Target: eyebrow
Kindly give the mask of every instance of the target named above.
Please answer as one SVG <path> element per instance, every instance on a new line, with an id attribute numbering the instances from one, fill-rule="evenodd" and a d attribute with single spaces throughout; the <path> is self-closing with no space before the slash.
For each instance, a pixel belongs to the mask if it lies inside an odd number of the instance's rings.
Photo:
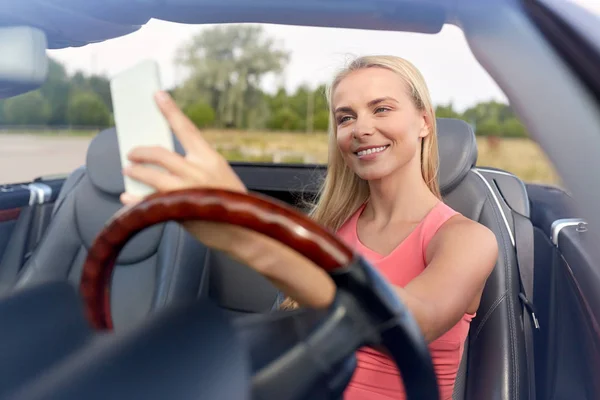
<path id="1" fill-rule="evenodd" d="M 387 100 L 388 101 L 392 101 L 398 103 L 398 101 L 392 97 L 388 96 L 383 97 L 379 98 L 369 101 L 367 104 L 370 108 L 378 104 Z M 350 107 L 346 106 L 342 106 L 335 109 L 334 113 L 343 112 L 351 112 L 352 110 Z"/>

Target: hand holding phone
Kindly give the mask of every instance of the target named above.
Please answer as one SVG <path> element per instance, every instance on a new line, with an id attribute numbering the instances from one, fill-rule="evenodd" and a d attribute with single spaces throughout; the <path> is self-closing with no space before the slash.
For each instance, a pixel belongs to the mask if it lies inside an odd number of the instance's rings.
<path id="1" fill-rule="evenodd" d="M 160 146 L 174 152 L 173 136 L 168 122 L 161 112 L 154 100 L 155 93 L 161 89 L 158 66 L 156 62 L 151 60 L 146 60 L 118 74 L 111 80 L 110 85 L 121 163 L 123 169 L 131 164 L 128 158 L 129 152 L 134 148 L 141 146 Z M 138 197 L 145 197 L 155 192 L 155 188 L 124 175 L 125 192 Z M 162 168 L 153 164 L 152 168 Z"/>

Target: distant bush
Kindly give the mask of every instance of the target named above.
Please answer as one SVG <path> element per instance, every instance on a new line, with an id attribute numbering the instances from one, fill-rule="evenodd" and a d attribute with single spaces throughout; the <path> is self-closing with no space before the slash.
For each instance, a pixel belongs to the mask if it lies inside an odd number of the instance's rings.
<path id="1" fill-rule="evenodd" d="M 111 122 L 111 114 L 109 109 L 100 97 L 93 92 L 82 92 L 84 91 L 73 94 L 69 99 L 67 110 L 67 119 L 69 124 L 77 126 L 84 126 L 103 127 L 108 126 Z"/>
<path id="2" fill-rule="evenodd" d="M 475 126 L 476 135 L 481 136 L 503 136 L 501 124 L 495 121 L 490 120 L 486 120 L 481 122 Z"/>
<path id="3" fill-rule="evenodd" d="M 275 111 L 272 116 L 268 123 L 268 128 L 273 130 L 284 131 L 294 131 L 302 128 L 301 119 L 296 112 L 289 108 L 285 107 Z"/>
<path id="4" fill-rule="evenodd" d="M 510 118 L 504 122 L 503 127 L 503 132 L 505 137 L 525 138 L 529 136 L 528 135 L 525 127 L 518 119 L 514 118 Z"/>
<path id="5" fill-rule="evenodd" d="M 204 102 L 198 102 L 186 107 L 184 110 L 184 112 L 188 117 L 196 126 L 200 128 L 204 128 L 209 127 L 213 125 L 215 121 L 215 112 L 212 107 Z"/>
<path id="6" fill-rule="evenodd" d="M 51 115 L 51 109 L 49 104 L 39 92 L 29 92 L 24 94 L 8 99 L 3 103 L 2 118 L 0 118 L 3 124 L 14 125 L 42 125 L 47 123 Z"/>
<path id="7" fill-rule="evenodd" d="M 523 124 L 517 118 L 509 118 L 501 122 L 490 120 L 486 120 L 476 125 L 476 135 L 481 136 L 494 136 L 510 138 L 527 138 L 528 136 L 527 132 Z"/>
<path id="8" fill-rule="evenodd" d="M 329 111 L 327 110 L 322 110 L 317 113 L 314 117 L 314 130 L 319 131 L 326 131 L 328 130 L 329 122 Z"/>

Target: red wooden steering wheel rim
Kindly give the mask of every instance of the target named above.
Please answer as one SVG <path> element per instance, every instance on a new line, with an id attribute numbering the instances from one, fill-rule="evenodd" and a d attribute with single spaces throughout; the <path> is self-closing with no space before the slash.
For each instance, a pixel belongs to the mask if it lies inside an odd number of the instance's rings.
<path id="1" fill-rule="evenodd" d="M 169 221 L 180 221 L 199 220 L 226 223 L 250 229 L 274 239 L 303 255 L 327 272 L 349 264 L 353 258 L 353 251 L 332 233 L 290 206 L 259 195 L 207 188 L 208 189 L 188 189 L 153 195 L 132 207 L 126 207 L 114 216 L 97 236 L 89 251 L 83 267 L 80 289 L 87 317 L 94 328 L 100 330 L 113 330 L 110 302 L 110 288 L 112 274 L 118 254 L 130 239 L 138 232 L 153 225 Z"/>

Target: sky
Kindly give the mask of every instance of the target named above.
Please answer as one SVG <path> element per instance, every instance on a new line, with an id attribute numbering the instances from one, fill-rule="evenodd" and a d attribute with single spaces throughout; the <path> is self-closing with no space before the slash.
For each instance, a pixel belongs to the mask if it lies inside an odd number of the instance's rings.
<path id="1" fill-rule="evenodd" d="M 424 75 L 435 104 L 453 103 L 455 109 L 463 110 L 480 101 L 496 100 L 506 102 L 506 97 L 470 52 L 461 30 L 453 25 L 445 25 L 441 32 L 435 35 L 400 32 L 374 31 L 277 25 L 264 24 L 265 33 L 278 41 L 279 46 L 291 52 L 291 58 L 285 72 L 283 81 L 288 90 L 294 90 L 298 85 L 305 84 L 314 87 L 329 80 L 337 70 L 353 57 L 368 54 L 394 54 L 410 60 Z M 80 70 L 86 73 L 100 73 L 110 77 L 144 59 L 154 59 L 159 63 L 163 88 L 170 88 L 185 78 L 185 71 L 176 67 L 173 61 L 177 49 L 205 27 L 152 20 L 138 31 L 126 36 L 83 47 L 48 51 L 50 56 L 65 64 L 69 72 Z M 600 16 L 600 0 L 570 0 L 582 5 Z M 267 78 L 263 83 L 264 90 L 272 92 L 280 82 Z"/>

